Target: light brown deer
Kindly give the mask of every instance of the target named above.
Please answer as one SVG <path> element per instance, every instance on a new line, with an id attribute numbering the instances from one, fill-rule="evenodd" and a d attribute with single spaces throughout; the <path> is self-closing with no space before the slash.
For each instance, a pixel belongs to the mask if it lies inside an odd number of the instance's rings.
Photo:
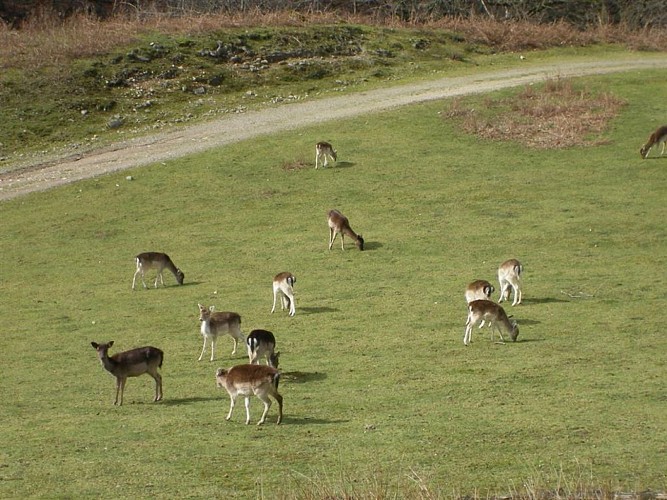
<path id="1" fill-rule="evenodd" d="M 498 271 L 498 277 L 500 288 L 500 294 L 499 303 L 509 299 L 511 291 L 513 294 L 513 298 L 512 307 L 522 302 L 522 280 L 523 266 L 517 259 L 510 259 L 500 264 Z"/>
<path id="2" fill-rule="evenodd" d="M 501 342 L 505 342 L 502 333 L 503 330 L 510 335 L 511 341 L 516 341 L 520 332 L 516 321 L 511 321 L 502 307 L 494 302 L 487 300 L 474 300 L 467 305 L 469 311 L 466 323 L 466 328 L 464 338 L 464 345 L 469 345 L 471 341 L 473 327 L 478 324 L 480 329 L 485 322 L 489 322 L 493 341 L 494 330 L 498 330 L 500 336 Z"/>
<path id="3" fill-rule="evenodd" d="M 261 329 L 256 329 L 251 331 L 246 341 L 248 351 L 249 361 L 250 364 L 258 364 L 261 357 L 265 357 L 268 365 L 278 369 L 280 352 L 275 352 L 276 340 L 272 332 Z"/>
<path id="4" fill-rule="evenodd" d="M 209 308 L 203 305 L 198 304 L 200 315 L 199 319 L 201 323 L 200 331 L 203 336 L 203 347 L 200 355 L 197 361 L 202 361 L 206 348 L 207 340 L 210 340 L 211 348 L 211 354 L 210 361 L 214 361 L 214 354 L 218 336 L 224 334 L 228 334 L 233 338 L 234 344 L 232 355 L 236 354 L 237 346 L 238 341 L 245 342 L 245 337 L 241 331 L 241 319 L 240 315 L 234 312 L 214 312 L 214 305 Z"/>
<path id="5" fill-rule="evenodd" d="M 466 302 L 469 303 L 475 300 L 490 300 L 491 296 L 495 289 L 491 283 L 485 280 L 476 280 L 469 284 L 466 288 L 465 293 Z"/>
<path id="6" fill-rule="evenodd" d="M 348 218 L 343 215 L 340 211 L 333 209 L 328 212 L 328 224 L 330 231 L 329 246 L 329 250 L 331 250 L 337 234 L 340 233 L 341 237 L 341 247 L 344 251 L 344 236 L 347 236 L 353 239 L 358 249 L 362 251 L 364 250 L 364 239 L 360 234 L 356 234 L 351 228 Z"/>
<path id="7" fill-rule="evenodd" d="M 113 345 L 115 341 L 108 341 L 110 342 L 99 344 L 95 342 L 91 342 L 92 347 L 96 350 L 102 366 L 116 378 L 116 397 L 113 405 L 122 405 L 125 385 L 128 377 L 136 377 L 144 374 L 148 374 L 154 379 L 156 384 L 154 401 L 160 401 L 162 398 L 162 378 L 158 370 L 162 365 L 164 357 L 163 351 L 157 348 L 150 346 L 137 348 L 115 354 L 110 357 L 108 355 L 108 351 Z"/>
<path id="8" fill-rule="evenodd" d="M 140 274 L 144 289 L 148 288 L 144 280 L 146 270 L 156 269 L 157 273 L 154 286 L 158 288 L 158 279 L 164 287 L 163 273 L 164 268 L 169 270 L 175 277 L 179 285 L 182 285 L 184 280 L 184 274 L 180 269 L 176 267 L 171 259 L 167 254 L 159 252 L 145 252 L 135 256 L 136 270 L 133 278 L 132 289 L 135 290 L 136 279 L 138 274 Z"/>
<path id="9" fill-rule="evenodd" d="M 330 143 L 322 141 L 316 144 L 316 170 L 318 167 L 318 163 L 322 157 L 324 161 L 323 166 L 325 169 L 328 165 L 328 157 L 332 159 L 335 163 L 337 160 L 337 152 Z"/>
<path id="10" fill-rule="evenodd" d="M 296 281 L 295 276 L 291 273 L 287 272 L 283 272 L 276 275 L 273 279 L 273 305 L 271 313 L 275 312 L 276 303 L 278 296 L 280 296 L 281 310 L 285 309 L 289 309 L 289 316 L 295 316 L 295 303 L 293 287 Z"/>
<path id="11" fill-rule="evenodd" d="M 262 425 L 265 421 L 267 414 L 272 403 L 270 397 L 274 398 L 278 403 L 280 409 L 276 424 L 281 424 L 283 413 L 283 398 L 278 392 L 280 372 L 272 366 L 249 364 L 235 366 L 229 369 L 219 368 L 216 373 L 216 381 L 217 387 L 225 387 L 230 397 L 230 410 L 225 420 L 231 419 L 236 399 L 239 395 L 243 395 L 245 399 L 246 419 L 246 426 L 250 421 L 250 396 L 254 394 L 264 403 L 264 411 L 257 425 Z"/>
<path id="12" fill-rule="evenodd" d="M 650 135 L 645 145 L 640 149 L 640 153 L 643 159 L 646 159 L 651 149 L 654 145 L 662 143 L 662 148 L 660 156 L 664 155 L 665 147 L 667 140 L 667 125 L 660 127 L 654 132 Z"/>

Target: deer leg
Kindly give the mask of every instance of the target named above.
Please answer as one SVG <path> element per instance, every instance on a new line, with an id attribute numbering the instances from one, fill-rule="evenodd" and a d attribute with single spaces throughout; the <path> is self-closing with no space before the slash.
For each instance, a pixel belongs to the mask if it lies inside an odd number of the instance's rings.
<path id="1" fill-rule="evenodd" d="M 276 304 L 278 290 L 274 290 L 273 295 L 273 306 L 271 312 L 272 313 L 274 313 Z"/>
<path id="2" fill-rule="evenodd" d="M 279 413 L 278 418 L 276 423 L 279 424 L 281 423 L 283 415 L 283 399 L 281 395 L 276 391 L 272 394 L 278 403 L 279 407 Z"/>
<path id="3" fill-rule="evenodd" d="M 149 372 L 149 373 L 153 378 L 154 379 L 156 384 L 155 391 L 155 395 L 154 402 L 160 401 L 162 398 L 162 379 L 161 375 L 157 372 L 156 368 L 154 372 Z"/>
<path id="4" fill-rule="evenodd" d="M 201 361 L 202 359 L 206 348 L 207 338 L 208 337 L 204 336 L 203 346 L 202 351 L 198 359 L 198 361 Z"/>
<path id="5" fill-rule="evenodd" d="M 140 273 L 140 269 L 137 269 L 134 274 L 133 279 L 132 285 L 132 289 L 135 290 L 136 280 L 137 275 Z"/>
<path id="6" fill-rule="evenodd" d="M 232 416 L 233 408 L 234 410 L 236 396 L 234 396 L 230 395 L 230 409 L 228 415 L 226 416 L 226 420 L 230 420 Z"/>
<path id="7" fill-rule="evenodd" d="M 124 386 L 125 387 L 126 378 L 122 377 L 118 377 L 116 380 L 116 399 L 114 403 L 114 405 L 116 405 L 121 406 L 123 402 Z"/>
<path id="8" fill-rule="evenodd" d="M 250 421 L 250 409 L 249 411 L 250 403 L 250 396 L 246 394 L 245 399 L 246 419 L 246 425 L 248 425 Z"/>
<path id="9" fill-rule="evenodd" d="M 210 344 L 211 344 L 211 356 L 210 361 L 213 361 L 214 359 L 214 355 L 215 347 L 217 342 L 217 338 L 216 336 L 212 336 Z"/>
<path id="10" fill-rule="evenodd" d="M 336 236 L 336 234 L 333 228 L 330 228 L 329 248 L 330 251 L 331 249 Z"/>
<path id="11" fill-rule="evenodd" d="M 665 150 L 665 146 L 667 143 L 667 141 L 663 141 L 662 144 L 661 156 L 663 155 Z"/>
<path id="12" fill-rule="evenodd" d="M 232 335 L 233 341 L 233 350 L 231 354 L 232 356 L 236 354 L 237 348 L 237 338 L 233 336 Z"/>
<path id="13" fill-rule="evenodd" d="M 271 401 L 267 394 L 257 394 L 258 398 L 264 403 L 264 410 L 262 415 L 260 419 L 257 424 L 258 425 L 262 425 L 265 421 L 265 419 L 271 405 Z"/>
<path id="14" fill-rule="evenodd" d="M 341 232 L 341 249 L 344 250 L 344 234 L 345 233 Z"/>

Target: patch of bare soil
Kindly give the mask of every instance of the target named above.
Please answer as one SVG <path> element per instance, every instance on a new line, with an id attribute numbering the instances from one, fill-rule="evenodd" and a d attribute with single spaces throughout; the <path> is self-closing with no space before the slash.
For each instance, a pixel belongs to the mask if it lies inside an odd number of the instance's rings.
<path id="1" fill-rule="evenodd" d="M 209 122 L 145 137 L 134 138 L 106 148 L 58 158 L 44 158 L 20 169 L 0 173 L 0 200 L 11 199 L 31 192 L 40 191 L 84 179 L 193 154 L 212 148 L 273 133 L 304 127 L 326 121 L 335 121 L 396 108 L 403 105 L 470 94 L 490 92 L 509 87 L 518 87 L 558 77 L 563 78 L 646 69 L 667 68 L 667 54 L 658 54 L 615 60 L 553 63 L 541 66 L 526 65 L 519 68 L 460 77 L 433 80 L 322 99 L 279 105 L 262 110 L 233 115 Z M 293 169 L 303 168 L 301 165 L 291 165 Z M 312 138 L 314 143 L 320 138 Z"/>
<path id="2" fill-rule="evenodd" d="M 606 142 L 601 135 L 606 129 L 607 125 L 620 111 L 627 102 L 607 92 L 597 94 L 587 89 L 577 89 L 571 80 L 558 78 L 547 80 L 540 90 L 529 84 L 515 96 L 498 100 L 486 99 L 481 109 L 463 106 L 460 100 L 453 101 L 448 112 L 444 113 L 443 117 L 457 120 L 466 132 L 491 140 L 514 141 L 529 147 L 539 149 L 552 149 L 582 146 L 598 145 Z"/>

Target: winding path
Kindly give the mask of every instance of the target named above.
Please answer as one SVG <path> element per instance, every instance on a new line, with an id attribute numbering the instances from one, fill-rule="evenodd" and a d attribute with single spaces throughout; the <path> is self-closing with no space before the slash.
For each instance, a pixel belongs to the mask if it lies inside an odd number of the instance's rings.
<path id="1" fill-rule="evenodd" d="M 176 158 L 266 134 L 298 128 L 326 121 L 338 120 L 415 103 L 469 94 L 480 93 L 542 81 L 550 77 L 575 77 L 635 70 L 667 68 L 667 55 L 659 54 L 615 60 L 576 62 L 566 61 L 538 66 L 524 66 L 520 68 L 458 77 L 444 78 L 321 99 L 285 104 L 271 108 L 232 115 L 197 125 L 117 143 L 104 148 L 11 172 L 0 174 L 0 200 L 7 200 L 35 191 L 40 191 L 79 180 L 121 170 Z"/>

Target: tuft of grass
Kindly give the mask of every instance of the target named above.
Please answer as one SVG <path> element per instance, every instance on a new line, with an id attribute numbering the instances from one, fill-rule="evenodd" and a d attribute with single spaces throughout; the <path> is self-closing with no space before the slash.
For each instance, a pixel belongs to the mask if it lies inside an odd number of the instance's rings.
<path id="1" fill-rule="evenodd" d="M 505 98 L 483 98 L 481 105 L 478 99 L 457 99 L 451 102 L 448 110 L 442 113 L 444 118 L 453 119 L 468 133 L 490 140 L 515 141 L 529 147 L 543 149 L 551 149 L 583 146 L 602 145 L 609 141 L 601 136 L 608 130 L 609 125 L 627 103 L 622 99 L 609 92 L 594 92 L 590 89 L 581 88 L 570 79 L 548 79 L 544 84 L 525 86 L 522 91 Z"/>

